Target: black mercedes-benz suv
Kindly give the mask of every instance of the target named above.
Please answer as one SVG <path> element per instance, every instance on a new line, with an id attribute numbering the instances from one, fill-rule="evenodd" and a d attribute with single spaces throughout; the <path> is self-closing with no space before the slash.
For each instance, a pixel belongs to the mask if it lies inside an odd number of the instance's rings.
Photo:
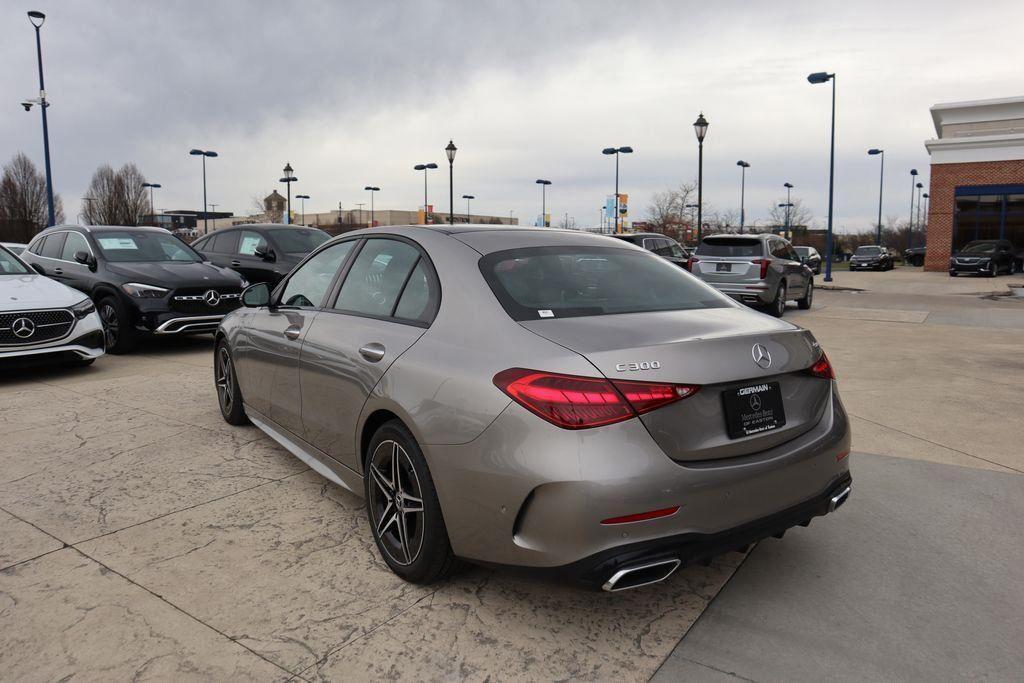
<path id="1" fill-rule="evenodd" d="M 133 349 L 142 335 L 203 333 L 214 331 L 223 316 L 240 305 L 240 292 L 248 284 L 239 273 L 204 262 L 202 256 L 167 230 L 149 227 L 89 226 L 65 225 L 48 228 L 34 238 L 21 257 L 38 272 L 84 292 L 94 300 L 103 323 L 108 353 L 126 353 Z"/>
<path id="2" fill-rule="evenodd" d="M 272 288 L 286 275 L 310 252 L 331 237 L 320 229 L 276 224 L 254 224 L 222 229 L 195 241 L 192 245 L 203 257 L 216 265 L 237 271 L 251 283 L 265 282 Z"/>

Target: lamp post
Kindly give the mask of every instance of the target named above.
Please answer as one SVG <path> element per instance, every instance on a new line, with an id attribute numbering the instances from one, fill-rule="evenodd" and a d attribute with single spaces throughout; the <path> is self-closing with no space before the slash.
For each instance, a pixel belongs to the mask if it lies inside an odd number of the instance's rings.
<path id="1" fill-rule="evenodd" d="M 696 238 L 698 245 L 702 237 L 702 178 L 703 156 L 703 141 L 709 125 L 701 112 L 693 125 L 698 142 L 698 184 L 697 213 L 697 227 Z"/>
<path id="2" fill-rule="evenodd" d="M 787 190 L 786 215 L 786 239 L 792 240 L 791 229 L 791 210 L 794 206 L 791 200 L 791 191 L 795 186 L 787 181 L 784 186 Z"/>
<path id="3" fill-rule="evenodd" d="M 835 100 L 836 96 L 835 73 L 830 74 L 826 72 L 817 72 L 808 75 L 807 79 L 810 84 L 820 84 L 832 81 L 831 135 L 830 150 L 830 166 L 829 189 L 828 218 L 826 238 L 826 272 L 824 282 L 832 282 L 831 271 L 833 252 L 833 209 L 834 187 L 835 113 Z"/>
<path id="4" fill-rule="evenodd" d="M 509 224 L 511 225 L 514 218 L 513 219 L 514 210 L 509 210 Z"/>
<path id="5" fill-rule="evenodd" d="M 538 179 L 534 182 L 542 186 L 542 212 L 541 217 L 542 223 L 542 227 L 549 227 L 546 217 L 546 187 L 552 184 L 551 181 L 543 179 Z"/>
<path id="6" fill-rule="evenodd" d="M 876 229 L 876 242 L 879 247 L 882 243 L 882 238 L 881 234 L 882 228 L 883 183 L 884 177 L 884 149 L 873 148 L 868 150 L 869 155 L 880 155 L 880 173 L 879 198 L 878 219 Z"/>
<path id="7" fill-rule="evenodd" d="M 92 202 L 94 202 L 96 198 L 87 196 L 82 198 L 82 202 L 86 203 L 87 208 L 86 209 L 85 214 L 88 218 L 91 213 Z"/>
<path id="8" fill-rule="evenodd" d="M 476 196 L 465 194 L 461 197 L 467 200 L 467 211 L 466 213 L 467 223 L 470 223 L 470 214 L 471 216 L 470 208 L 470 204 L 471 200 L 475 199 Z"/>
<path id="9" fill-rule="evenodd" d="M 745 222 L 745 170 L 750 167 L 749 163 L 743 160 L 736 161 L 737 166 L 741 167 L 741 203 L 740 220 L 739 233 L 743 235 Z"/>
<path id="10" fill-rule="evenodd" d="M 923 223 L 926 238 L 926 242 L 927 240 L 928 210 L 929 204 L 929 193 L 925 193 L 921 196 L 924 198 L 924 225 Z"/>
<path id="11" fill-rule="evenodd" d="M 619 190 L 619 158 L 620 154 L 633 153 L 632 147 L 626 146 L 616 148 L 614 147 L 603 148 L 602 155 L 615 155 L 615 227 L 614 234 L 620 234 L 619 221 L 621 210 Z"/>
<path id="12" fill-rule="evenodd" d="M 203 198 L 204 234 L 208 234 L 208 218 L 206 209 L 207 201 L 206 165 L 206 158 L 213 158 L 218 156 L 217 152 L 209 150 L 191 149 L 190 155 L 202 157 L 203 189 Z"/>
<path id="13" fill-rule="evenodd" d="M 438 165 L 435 163 L 429 163 L 425 164 L 418 164 L 414 166 L 414 170 L 420 171 L 424 171 L 424 203 L 423 207 L 424 211 L 424 224 L 428 223 L 427 214 L 428 201 L 427 184 L 427 171 L 437 169 Z"/>
<path id="14" fill-rule="evenodd" d="M 916 183 L 917 193 L 917 210 L 915 226 L 919 229 L 921 224 L 921 196 L 923 185 L 921 182 Z M 913 232 L 911 237 L 913 240 Z"/>
<path id="15" fill-rule="evenodd" d="M 39 83 L 39 97 L 35 102 L 27 101 L 22 103 L 26 111 L 30 111 L 32 105 L 38 102 L 41 112 L 43 135 L 46 184 L 48 211 L 48 226 L 55 225 L 55 214 L 48 134 L 47 109 L 49 105 L 46 99 L 41 48 L 41 39 L 40 30 L 46 18 L 44 13 L 33 10 L 26 13 L 34 27 L 36 39 Z"/>
<path id="16" fill-rule="evenodd" d="M 363 190 L 369 191 L 371 200 L 370 223 L 369 227 L 374 227 L 375 222 L 374 217 L 374 193 L 380 191 L 380 188 L 376 186 L 366 186 Z"/>
<path id="17" fill-rule="evenodd" d="M 293 175 L 294 170 L 287 161 L 283 170 L 284 176 L 278 180 L 280 182 L 285 183 L 287 188 L 287 202 L 285 222 L 287 224 L 291 224 L 291 202 L 291 191 L 290 186 L 292 182 L 297 182 L 298 178 Z"/>
<path id="18" fill-rule="evenodd" d="M 697 209 L 697 215 L 700 216 L 700 203 L 692 203 L 690 204 L 685 204 L 683 208 L 692 209 Z M 693 216 L 693 212 L 691 210 L 691 233 L 692 231 L 692 221 L 694 220 Z M 696 234 L 700 235 L 699 227 Z M 699 243 L 699 236 L 698 238 L 698 245 Z"/>
<path id="19" fill-rule="evenodd" d="M 296 198 L 301 200 L 301 223 L 305 226 L 304 211 L 304 203 L 306 199 L 310 199 L 310 196 L 305 194 L 297 194 Z"/>
<path id="20" fill-rule="evenodd" d="M 910 173 L 911 177 L 910 213 L 908 221 L 909 226 L 908 233 L 908 249 L 913 247 L 914 214 L 914 192 L 918 173 L 917 169 L 911 169 Z"/>
<path id="21" fill-rule="evenodd" d="M 453 176 L 453 165 L 457 149 L 452 140 L 450 140 L 445 150 L 449 165 L 450 194 L 449 211 L 449 224 L 454 224 L 454 211 Z"/>
<path id="22" fill-rule="evenodd" d="M 356 203 L 357 208 L 358 212 L 357 217 L 358 215 L 357 223 L 361 223 L 362 213 L 364 205 L 365 207 L 365 202 L 363 203 Z"/>
<path id="23" fill-rule="evenodd" d="M 141 184 L 141 188 L 149 188 L 151 197 L 151 214 L 153 217 L 153 221 L 156 225 L 156 211 L 154 201 L 154 194 L 153 196 L 154 189 L 161 188 L 161 184 L 145 182 Z"/>

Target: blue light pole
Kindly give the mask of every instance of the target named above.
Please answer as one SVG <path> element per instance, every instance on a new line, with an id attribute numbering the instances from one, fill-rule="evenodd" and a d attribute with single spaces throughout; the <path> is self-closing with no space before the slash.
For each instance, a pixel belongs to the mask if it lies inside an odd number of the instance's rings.
<path id="1" fill-rule="evenodd" d="M 881 230 L 882 232 L 882 204 L 883 190 L 884 168 L 884 150 L 873 148 L 866 152 L 870 155 L 880 155 L 880 178 L 879 201 L 877 232 L 876 242 L 879 247 L 882 243 Z"/>
<path id="2" fill-rule="evenodd" d="M 620 233 L 620 221 L 621 207 L 619 189 L 619 154 L 632 153 L 634 149 L 628 145 L 616 148 L 612 147 L 602 149 L 603 155 L 614 155 L 616 160 L 615 173 L 615 234 Z"/>
<path id="3" fill-rule="evenodd" d="M 49 105 L 46 99 L 42 58 L 40 29 L 45 20 L 45 14 L 35 10 L 26 12 L 35 30 L 37 50 L 39 81 L 39 97 L 38 102 L 41 110 L 44 144 L 44 153 L 48 211 L 48 226 L 55 225 L 55 212 L 51 168 L 48 134 L 47 109 Z M 27 112 L 31 109 L 32 102 L 23 103 Z"/>
<path id="4" fill-rule="evenodd" d="M 912 182 L 911 186 L 910 209 L 910 213 L 908 221 L 909 228 L 908 233 L 908 249 L 913 248 L 914 213 L 914 193 L 916 181 L 918 173 L 917 169 L 911 169 L 910 173 Z"/>
<path id="5" fill-rule="evenodd" d="M 831 126 L 830 161 L 828 217 L 826 240 L 826 270 L 824 282 L 832 282 L 831 270 L 833 255 L 833 210 L 834 188 L 834 159 L 835 137 L 835 99 L 836 95 L 835 74 L 830 74 L 826 72 L 817 72 L 808 75 L 807 79 L 810 84 L 821 84 L 832 80 L 832 103 Z"/>

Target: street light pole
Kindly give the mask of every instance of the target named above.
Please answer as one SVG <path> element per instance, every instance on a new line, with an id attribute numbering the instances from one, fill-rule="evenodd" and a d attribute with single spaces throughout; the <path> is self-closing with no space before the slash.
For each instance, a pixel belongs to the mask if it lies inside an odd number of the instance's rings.
<path id="1" fill-rule="evenodd" d="M 203 177 L 203 202 L 204 230 L 204 234 L 208 234 L 208 217 L 206 208 L 207 204 L 206 162 L 207 157 L 213 158 L 218 156 L 217 152 L 209 150 L 191 149 L 190 155 L 202 157 Z"/>
<path id="2" fill-rule="evenodd" d="M 880 173 L 879 196 L 878 219 L 876 230 L 876 242 L 879 247 L 882 243 L 882 238 L 881 234 L 882 228 L 882 217 L 884 169 L 884 149 L 873 148 L 868 150 L 869 155 L 880 155 Z"/>
<path id="3" fill-rule="evenodd" d="M 369 227 L 374 227 L 375 222 L 374 217 L 374 193 L 381 190 L 376 186 L 367 186 L 363 189 L 370 192 L 371 203 L 370 222 Z"/>
<path id="4" fill-rule="evenodd" d="M 830 145 L 830 167 L 829 190 L 828 217 L 826 240 L 826 272 L 824 282 L 832 282 L 831 271 L 833 252 L 833 210 L 834 188 L 835 125 L 836 78 L 835 73 L 830 74 L 826 72 L 811 73 L 807 78 L 808 82 L 812 84 L 819 84 L 832 80 L 831 140 Z"/>
<path id="5" fill-rule="evenodd" d="M 141 184 L 141 188 L 149 188 L 151 197 L 151 215 L 152 215 L 154 224 L 156 224 L 156 212 L 153 193 L 155 188 L 161 188 L 161 184 L 145 182 Z"/>
<path id="6" fill-rule="evenodd" d="M 292 182 L 297 182 L 298 178 L 293 175 L 294 170 L 287 161 L 283 170 L 284 174 L 284 177 L 280 178 L 279 182 L 285 183 L 287 188 L 287 199 L 285 223 L 287 224 L 291 224 L 291 191 L 290 186 Z"/>
<path id="7" fill-rule="evenodd" d="M 629 146 L 603 148 L 602 154 L 615 156 L 615 226 L 614 234 L 620 234 L 620 216 L 621 210 L 619 187 L 619 154 L 633 153 L 633 148 Z"/>
<path id="8" fill-rule="evenodd" d="M 918 197 L 917 202 L 916 227 L 919 229 L 921 225 L 921 196 L 923 184 L 919 182 L 916 185 Z"/>
<path id="9" fill-rule="evenodd" d="M 461 197 L 467 200 L 467 210 L 466 215 L 467 223 L 471 223 L 471 219 L 470 204 L 471 200 L 475 199 L 476 196 L 465 194 Z"/>
<path id="10" fill-rule="evenodd" d="M 301 223 L 305 226 L 304 213 L 304 203 L 306 199 L 310 199 L 310 196 L 305 194 L 296 195 L 296 198 L 301 200 Z"/>
<path id="11" fill-rule="evenodd" d="M 549 227 L 546 217 L 546 187 L 552 183 L 551 181 L 543 179 L 538 179 L 534 182 L 542 186 L 542 212 L 541 217 L 542 223 L 542 227 Z"/>
<path id="12" fill-rule="evenodd" d="M 450 196 L 449 211 L 449 225 L 454 224 L 454 206 L 453 173 L 453 165 L 457 149 L 452 140 L 450 140 L 445 150 L 449 163 Z"/>
<path id="13" fill-rule="evenodd" d="M 908 249 L 913 248 L 914 213 L 914 194 L 916 179 L 918 173 L 917 169 L 911 169 L 910 173 L 911 177 L 910 213 L 908 221 L 909 226 L 908 235 Z"/>
<path id="14" fill-rule="evenodd" d="M 743 160 L 739 160 L 736 165 L 741 167 L 741 205 L 740 220 L 739 233 L 743 235 L 745 222 L 745 170 L 750 167 L 749 163 Z"/>
<path id="15" fill-rule="evenodd" d="M 437 169 L 438 165 L 432 162 L 425 164 L 418 164 L 414 166 L 414 170 L 420 171 L 424 171 L 424 202 L 423 206 L 424 214 L 424 224 L 428 223 L 427 213 L 428 209 L 427 176 L 427 170 Z"/>
<path id="16" fill-rule="evenodd" d="M 783 184 L 787 191 L 786 216 L 786 239 L 791 240 L 792 238 L 791 211 L 793 207 L 791 199 L 791 190 L 793 189 L 794 185 L 788 182 Z"/>
<path id="17" fill-rule="evenodd" d="M 35 31 L 37 50 L 39 85 L 39 105 L 41 110 L 44 144 L 44 153 L 47 199 L 48 207 L 48 226 L 55 225 L 55 210 L 48 135 L 47 109 L 49 105 L 46 99 L 41 48 L 41 37 L 40 30 L 45 20 L 45 14 L 34 10 L 27 13 Z M 32 104 L 25 104 L 26 112 Z"/>
<path id="18" fill-rule="evenodd" d="M 709 125 L 701 112 L 694 124 L 695 133 L 698 141 L 698 186 L 696 239 L 698 245 L 702 238 L 702 181 L 703 159 L 703 141 Z"/>
<path id="19" fill-rule="evenodd" d="M 926 241 L 927 239 L 928 211 L 929 203 L 929 193 L 925 193 L 921 196 L 924 198 L 924 221 L 923 225 L 926 237 Z"/>

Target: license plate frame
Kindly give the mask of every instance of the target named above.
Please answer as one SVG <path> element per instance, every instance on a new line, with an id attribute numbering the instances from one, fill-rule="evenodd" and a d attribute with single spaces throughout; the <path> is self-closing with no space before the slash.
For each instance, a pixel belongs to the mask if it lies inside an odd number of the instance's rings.
<path id="1" fill-rule="evenodd" d="M 786 424 L 786 420 L 780 384 L 776 381 L 759 383 L 722 391 L 722 399 L 727 432 L 730 439 L 736 439 L 777 430 Z"/>
<path id="2" fill-rule="evenodd" d="M 727 263 L 716 263 L 716 272 L 731 272 L 731 265 L 733 264 Z"/>

